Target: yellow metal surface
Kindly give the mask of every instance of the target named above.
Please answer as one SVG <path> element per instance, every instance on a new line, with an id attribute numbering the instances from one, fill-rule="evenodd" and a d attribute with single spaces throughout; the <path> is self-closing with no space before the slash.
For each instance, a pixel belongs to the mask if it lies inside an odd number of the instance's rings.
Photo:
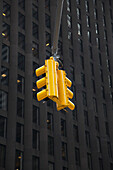
<path id="1" fill-rule="evenodd" d="M 58 96 L 58 90 L 57 79 L 57 75 L 58 63 L 55 61 L 54 61 L 53 57 L 49 57 L 51 58 L 45 61 L 46 68 L 46 72 L 47 84 L 46 83 L 47 89 L 47 96 L 52 100 L 56 102 L 57 102 Z"/>
<path id="2" fill-rule="evenodd" d="M 58 70 L 58 98 L 57 109 L 58 111 L 68 106 L 68 100 L 67 93 L 66 78 L 66 74 L 64 70 Z"/>
<path id="3" fill-rule="evenodd" d="M 46 85 L 46 89 L 37 93 L 37 97 L 38 101 L 42 100 L 47 97 L 56 102 L 57 102 L 58 98 L 58 91 L 57 78 L 58 62 L 54 61 L 53 57 L 49 57 L 51 58 L 47 60 L 45 60 L 45 65 L 37 69 L 36 70 L 36 75 L 37 77 L 45 73 L 46 73 L 45 77 L 41 79 L 36 82 L 37 88 L 40 88 Z"/>
<path id="4" fill-rule="evenodd" d="M 66 75 L 65 71 L 61 70 L 58 70 L 58 96 L 57 109 L 58 111 L 67 107 L 70 107 L 68 108 L 72 110 L 76 107 L 75 106 L 69 99 L 70 97 L 72 100 L 73 96 L 73 92 L 69 89 L 66 87 L 71 87 L 72 83 L 66 76 Z"/>
<path id="5" fill-rule="evenodd" d="M 37 94 L 37 100 L 40 101 L 47 97 L 47 90 L 45 89 L 43 90 L 38 93 Z"/>
<path id="6" fill-rule="evenodd" d="M 72 83 L 66 76 L 66 82 L 68 87 L 71 87 Z"/>
<path id="7" fill-rule="evenodd" d="M 75 106 L 69 99 L 68 101 L 68 106 L 70 110 L 74 110 Z"/>
<path id="8" fill-rule="evenodd" d="M 36 75 L 37 77 L 45 73 L 45 65 L 42 66 L 37 69 L 36 70 Z"/>
<path id="9" fill-rule="evenodd" d="M 72 99 L 73 97 L 73 92 L 69 89 L 67 87 L 68 97 L 68 98 Z"/>
<path id="10" fill-rule="evenodd" d="M 46 77 L 45 77 L 41 79 L 36 82 L 37 88 L 39 89 L 44 86 L 46 85 Z"/>

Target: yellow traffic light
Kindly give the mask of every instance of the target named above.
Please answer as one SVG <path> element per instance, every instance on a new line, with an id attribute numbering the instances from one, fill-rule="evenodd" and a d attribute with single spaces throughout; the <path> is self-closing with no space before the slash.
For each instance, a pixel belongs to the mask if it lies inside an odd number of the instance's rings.
<path id="1" fill-rule="evenodd" d="M 37 92 L 37 97 L 38 101 L 40 101 L 46 98 L 47 97 L 56 102 L 57 102 L 58 98 L 58 91 L 57 78 L 58 62 L 54 61 L 53 57 L 49 57 L 51 58 L 47 60 L 45 60 L 45 65 L 37 69 L 36 70 L 36 75 L 37 77 L 45 73 L 45 77 L 42 78 L 36 82 L 37 88 L 39 89 L 43 87 L 44 86 L 46 86 L 46 88 L 38 93 Z"/>
<path id="2" fill-rule="evenodd" d="M 58 111 L 65 108 L 65 107 L 69 107 L 69 109 L 74 110 L 75 106 L 69 99 L 70 97 L 72 100 L 73 96 L 73 92 L 66 87 L 71 87 L 72 83 L 66 76 L 66 74 L 64 70 L 58 70 L 58 96 L 57 109 Z"/>

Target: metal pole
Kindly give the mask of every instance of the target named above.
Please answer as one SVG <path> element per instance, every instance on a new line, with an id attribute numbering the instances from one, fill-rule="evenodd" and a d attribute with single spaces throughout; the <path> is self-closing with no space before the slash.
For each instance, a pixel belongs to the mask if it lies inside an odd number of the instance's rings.
<path id="1" fill-rule="evenodd" d="M 53 37 L 52 53 L 52 54 L 54 58 L 56 58 L 58 50 L 58 41 L 60 28 L 61 20 L 62 15 L 63 7 L 64 0 L 57 0 L 57 5 L 56 14 L 55 25 Z"/>

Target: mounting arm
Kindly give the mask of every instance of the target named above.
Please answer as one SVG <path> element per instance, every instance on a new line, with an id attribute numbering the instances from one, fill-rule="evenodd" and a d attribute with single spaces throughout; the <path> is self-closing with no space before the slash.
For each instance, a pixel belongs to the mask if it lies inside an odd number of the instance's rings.
<path id="1" fill-rule="evenodd" d="M 52 54 L 54 59 L 58 58 L 57 57 L 58 49 L 58 41 L 60 28 L 62 13 L 64 0 L 57 0 L 57 4 L 56 15 L 55 24 L 53 38 L 53 42 L 51 50 L 52 48 Z"/>

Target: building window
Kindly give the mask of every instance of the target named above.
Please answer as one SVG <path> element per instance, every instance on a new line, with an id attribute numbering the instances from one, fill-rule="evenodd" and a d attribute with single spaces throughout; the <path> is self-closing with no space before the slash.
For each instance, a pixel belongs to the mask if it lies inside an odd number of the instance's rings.
<path id="1" fill-rule="evenodd" d="M 112 151 L 110 142 L 107 142 L 108 152 L 109 158 L 112 158 Z"/>
<path id="2" fill-rule="evenodd" d="M 107 42 L 107 32 L 108 31 L 104 30 L 104 38 Z"/>
<path id="3" fill-rule="evenodd" d="M 51 47 L 51 34 L 47 32 L 46 31 L 45 37 L 46 35 L 46 47 Z"/>
<path id="4" fill-rule="evenodd" d="M 93 104 L 94 112 L 98 112 L 97 102 L 96 98 L 93 97 Z"/>
<path id="5" fill-rule="evenodd" d="M 87 31 L 88 40 L 91 44 L 91 32 L 89 31 Z"/>
<path id="6" fill-rule="evenodd" d="M 33 22 L 32 25 L 32 34 L 34 38 L 38 39 L 38 25 L 37 24 Z"/>
<path id="7" fill-rule="evenodd" d="M 71 44 L 73 44 L 73 40 L 72 33 L 69 29 L 68 31 L 68 40 L 70 40 Z"/>
<path id="8" fill-rule="evenodd" d="M 106 104 L 103 103 L 103 107 L 104 117 L 107 118 L 107 108 Z"/>
<path id="9" fill-rule="evenodd" d="M 37 21 L 38 19 L 38 7 L 36 5 L 32 4 L 32 17 L 36 19 Z"/>
<path id="10" fill-rule="evenodd" d="M 99 130 L 99 121 L 97 116 L 95 116 L 95 128 L 98 132 Z"/>
<path id="11" fill-rule="evenodd" d="M 67 0 L 67 11 L 71 12 L 71 5 L 70 0 Z"/>
<path id="12" fill-rule="evenodd" d="M 2 28 L 2 37 L 9 41 L 10 39 L 10 26 L 4 22 L 3 21 Z"/>
<path id="13" fill-rule="evenodd" d="M 99 34 L 99 30 L 98 25 L 99 24 L 95 23 L 95 30 L 96 34 Z"/>
<path id="14" fill-rule="evenodd" d="M 50 10 L 50 0 L 45 0 L 45 7 L 49 12 Z"/>
<path id="15" fill-rule="evenodd" d="M 18 46 L 24 50 L 25 50 L 25 36 L 21 33 L 19 31 L 18 36 Z"/>
<path id="16" fill-rule="evenodd" d="M 85 134 L 86 144 L 89 149 L 91 147 L 90 138 L 90 133 L 87 131 L 85 131 Z"/>
<path id="17" fill-rule="evenodd" d="M 77 166 L 80 166 L 80 152 L 78 148 L 75 148 L 75 161 Z"/>
<path id="18" fill-rule="evenodd" d="M 105 11 L 105 9 L 104 2 L 101 3 L 101 7 L 103 14 Z"/>
<path id="19" fill-rule="evenodd" d="M 85 78 L 85 74 L 83 73 L 81 73 L 81 75 L 82 87 L 86 87 Z"/>
<path id="20" fill-rule="evenodd" d="M 92 157 L 90 153 L 87 153 L 87 157 L 88 165 L 88 170 L 92 170 Z"/>
<path id="21" fill-rule="evenodd" d="M 48 170 L 55 170 L 54 167 L 54 163 L 50 162 L 48 162 Z"/>
<path id="22" fill-rule="evenodd" d="M 90 58 L 93 59 L 93 55 L 92 48 L 90 45 L 89 48 Z"/>
<path id="23" fill-rule="evenodd" d="M 104 82 L 103 77 L 103 72 L 101 68 L 100 71 L 101 82 Z"/>
<path id="24" fill-rule="evenodd" d="M 39 143 L 40 139 L 39 132 L 38 131 L 33 129 L 32 132 L 32 145 L 33 149 L 39 150 L 40 148 L 40 141 Z"/>
<path id="25" fill-rule="evenodd" d="M 82 91 L 83 104 L 85 106 L 87 106 L 87 101 L 86 92 Z"/>
<path id="26" fill-rule="evenodd" d="M 79 126 L 73 125 L 73 126 L 73 133 L 75 142 L 77 142 L 78 144 L 79 140 L 78 127 Z"/>
<path id="27" fill-rule="evenodd" d="M 1 84 L 4 85 L 8 85 L 9 79 L 9 69 L 3 66 L 1 66 Z"/>
<path id="28" fill-rule="evenodd" d="M 19 98 L 17 98 L 17 114 L 18 116 L 23 118 L 24 116 L 24 100 L 23 100 Z"/>
<path id="29" fill-rule="evenodd" d="M 70 71 L 72 80 L 75 80 L 75 70 L 73 66 L 70 66 Z"/>
<path id="30" fill-rule="evenodd" d="M 80 59 L 82 68 L 84 71 L 84 60 L 83 56 L 80 55 Z"/>
<path id="31" fill-rule="evenodd" d="M 39 58 L 39 46 L 36 42 L 32 42 L 32 51 L 33 57 Z"/>
<path id="32" fill-rule="evenodd" d="M 16 167 L 15 168 L 16 170 L 19 169 L 19 170 L 24 168 L 23 167 L 24 156 L 22 151 L 16 150 L 16 154 L 15 165 Z"/>
<path id="33" fill-rule="evenodd" d="M 93 63 L 90 63 L 91 71 L 92 76 L 94 76 L 94 67 Z"/>
<path id="34" fill-rule="evenodd" d="M 105 99 L 105 93 L 104 86 L 101 86 L 101 90 L 103 99 Z"/>
<path id="35" fill-rule="evenodd" d="M 51 107 L 52 109 L 53 107 L 53 101 L 52 100 L 48 100 L 47 102 L 47 106 Z"/>
<path id="36" fill-rule="evenodd" d="M 19 144 L 24 144 L 24 126 L 22 124 L 18 123 L 16 125 L 16 142 L 21 143 Z"/>
<path id="37" fill-rule="evenodd" d="M 103 27 L 107 26 L 106 25 L 106 20 L 104 15 L 102 19 L 103 23 Z"/>
<path id="38" fill-rule="evenodd" d="M 78 120 L 77 111 L 77 105 L 75 111 L 74 109 L 72 113 L 73 115 L 73 120 L 77 121 Z"/>
<path id="39" fill-rule="evenodd" d="M 67 147 L 67 143 L 62 142 L 62 159 L 64 160 L 68 160 Z"/>
<path id="40" fill-rule="evenodd" d="M 102 62 L 101 53 L 99 53 L 99 65 L 102 66 Z"/>
<path id="41" fill-rule="evenodd" d="M 89 121 L 88 116 L 88 112 L 84 110 L 84 121 L 86 126 L 89 126 Z"/>
<path id="42" fill-rule="evenodd" d="M 2 52 L 1 59 L 6 62 L 8 63 L 9 62 L 10 50 L 8 46 L 4 44 L 2 44 Z"/>
<path id="43" fill-rule="evenodd" d="M 97 139 L 97 150 L 100 154 L 101 152 L 101 144 L 100 137 L 95 138 Z"/>
<path id="44" fill-rule="evenodd" d="M 99 50 L 100 48 L 100 40 L 97 36 L 96 41 L 96 45 Z"/>
<path id="45" fill-rule="evenodd" d="M 83 51 L 83 41 L 82 40 L 78 38 L 79 48 L 82 53 Z"/>
<path id="46" fill-rule="evenodd" d="M 7 2 L 3 1 L 3 11 L 2 15 L 6 18 L 9 18 L 11 13 L 10 8 L 10 6 Z"/>
<path id="47" fill-rule="evenodd" d="M 86 12 L 89 12 L 89 4 L 87 0 L 85 0 L 85 4 Z"/>
<path id="48" fill-rule="evenodd" d="M 68 170 L 68 168 L 64 167 L 63 166 L 62 170 Z"/>
<path id="49" fill-rule="evenodd" d="M 77 19 L 80 20 L 81 20 L 81 13 L 80 8 L 77 8 Z"/>
<path id="50" fill-rule="evenodd" d="M 69 49 L 69 57 L 70 57 L 72 62 L 74 62 L 74 56 L 73 51 L 70 47 Z"/>
<path id="51" fill-rule="evenodd" d="M 80 5 L 80 0 L 76 0 L 77 5 Z"/>
<path id="52" fill-rule="evenodd" d="M 20 53 L 18 53 L 18 69 L 23 70 L 21 71 L 25 71 L 25 56 Z"/>
<path id="53" fill-rule="evenodd" d="M 18 74 L 17 81 L 17 91 L 23 94 L 24 94 L 24 89 L 25 85 L 24 81 L 25 83 L 24 77 L 22 77 L 22 76 Z"/>
<path id="54" fill-rule="evenodd" d="M 7 132 L 7 119 L 5 117 L 1 116 L 0 117 L 0 136 L 4 138 L 6 138 Z"/>
<path id="55" fill-rule="evenodd" d="M 33 62 L 33 77 L 36 78 L 36 74 L 35 71 L 39 66 L 36 62 Z M 35 84 L 36 84 L 36 83 L 35 82 Z"/>
<path id="56" fill-rule="evenodd" d="M 45 15 L 45 24 L 47 28 L 50 28 L 51 27 L 51 23 L 50 16 L 46 14 Z"/>
<path id="57" fill-rule="evenodd" d="M 110 97 L 112 105 L 113 103 L 113 92 L 110 92 Z"/>
<path id="58" fill-rule="evenodd" d="M 67 136 L 66 129 L 66 121 L 62 119 L 61 120 L 61 135 L 66 137 Z"/>
<path id="59" fill-rule="evenodd" d="M 80 35 L 82 35 L 82 31 L 81 24 L 79 23 L 77 23 L 78 33 L 78 35 L 82 36 Z"/>
<path id="60" fill-rule="evenodd" d="M 67 14 L 67 22 L 68 28 L 72 28 L 72 20 L 71 16 Z"/>
<path id="61" fill-rule="evenodd" d="M 108 75 L 108 79 L 109 87 L 112 88 L 112 79 L 111 75 Z"/>
<path id="62" fill-rule="evenodd" d="M 63 55 L 63 46 L 61 41 L 59 39 L 58 44 L 58 53 L 62 55 Z"/>
<path id="63" fill-rule="evenodd" d="M 87 27 L 90 27 L 90 19 L 88 15 L 86 15 L 86 19 Z"/>
<path id="64" fill-rule="evenodd" d="M 38 88 L 37 90 L 36 82 L 33 82 L 32 85 L 32 89 L 33 99 L 37 101 L 37 92 L 39 92 Z"/>
<path id="65" fill-rule="evenodd" d="M 5 111 L 9 110 L 8 109 L 8 94 L 4 91 L 0 90 L 0 109 L 4 110 Z"/>
<path id="66" fill-rule="evenodd" d="M 110 71 L 111 70 L 110 65 L 110 60 L 108 59 L 106 59 L 106 63 L 108 71 Z"/>
<path id="67" fill-rule="evenodd" d="M 109 56 L 109 51 L 107 43 L 105 47 L 106 55 L 107 56 Z"/>
<path id="68" fill-rule="evenodd" d="M 51 113 L 47 112 L 47 128 L 52 131 L 53 131 L 53 115 Z"/>
<path id="69" fill-rule="evenodd" d="M 40 124 L 40 111 L 39 107 L 38 107 L 34 105 L 33 106 L 33 113 L 32 122 L 38 125 Z"/>
<path id="70" fill-rule="evenodd" d="M 0 166 L 1 168 L 5 168 L 5 164 L 6 154 L 6 146 L 0 144 Z"/>
<path id="71" fill-rule="evenodd" d="M 39 158 L 35 156 L 32 156 L 32 170 L 39 170 Z"/>
<path id="72" fill-rule="evenodd" d="M 113 163 L 110 163 L 110 170 L 113 170 Z M 102 168 L 102 170 L 103 170 L 103 169 Z"/>
<path id="73" fill-rule="evenodd" d="M 25 29 L 25 16 L 19 12 L 18 15 L 18 26 L 23 29 Z"/>
<path id="74" fill-rule="evenodd" d="M 97 10 L 98 9 L 94 8 L 94 19 L 97 20 L 98 19 Z"/>
<path id="75" fill-rule="evenodd" d="M 96 93 L 95 82 L 92 78 L 91 80 L 92 84 L 93 93 Z"/>
<path id="76" fill-rule="evenodd" d="M 93 4 L 96 5 L 97 4 L 97 0 L 93 0 Z"/>
<path id="77" fill-rule="evenodd" d="M 106 135 L 109 136 L 110 135 L 109 132 L 109 127 L 108 122 L 105 122 Z"/>
<path id="78" fill-rule="evenodd" d="M 54 138 L 50 136 L 48 136 L 48 154 L 50 155 L 54 155 Z"/>
<path id="79" fill-rule="evenodd" d="M 103 170 L 103 162 L 101 158 L 99 158 L 99 167 L 100 169 L 98 170 Z"/>

